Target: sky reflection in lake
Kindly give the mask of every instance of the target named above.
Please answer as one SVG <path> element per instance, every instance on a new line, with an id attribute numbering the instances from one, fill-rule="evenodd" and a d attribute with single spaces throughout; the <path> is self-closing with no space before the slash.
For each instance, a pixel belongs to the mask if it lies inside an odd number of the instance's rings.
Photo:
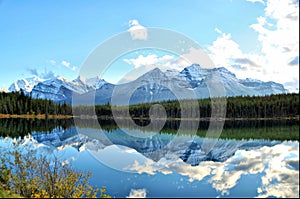
<path id="1" fill-rule="evenodd" d="M 236 147 L 231 155 L 221 161 L 213 161 L 211 160 L 201 161 L 195 166 L 177 156 L 170 158 L 168 154 L 158 160 L 149 158 L 139 151 L 139 148 L 116 144 L 106 145 L 100 142 L 96 139 L 86 139 L 84 144 L 75 139 L 76 136 L 72 136 L 60 142 L 56 138 L 51 141 L 50 137 L 55 137 L 52 132 L 48 137 L 50 139 L 30 138 L 25 138 L 22 144 L 34 148 L 40 153 L 50 154 L 52 153 L 61 158 L 66 163 L 71 163 L 78 169 L 92 172 L 93 176 L 90 182 L 98 186 L 106 185 L 108 189 L 108 193 L 116 197 L 135 196 L 160 197 L 279 197 L 295 197 L 299 196 L 299 141 L 286 141 L 282 142 L 278 141 L 254 140 L 219 140 L 218 152 L 224 144 L 230 151 L 230 143 L 235 143 Z M 11 138 L 0 139 L 0 147 L 6 147 L 12 143 Z M 117 168 L 112 168 L 108 165 L 117 165 Z M 197 137 L 196 142 L 197 142 L 202 139 Z M 197 153 L 197 149 L 193 153 Z"/>

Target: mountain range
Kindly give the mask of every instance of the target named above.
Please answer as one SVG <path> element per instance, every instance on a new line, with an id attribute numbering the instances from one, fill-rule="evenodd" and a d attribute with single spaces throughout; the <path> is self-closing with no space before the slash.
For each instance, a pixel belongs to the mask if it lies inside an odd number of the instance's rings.
<path id="1" fill-rule="evenodd" d="M 270 147 L 279 143 L 281 141 L 260 140 L 254 139 L 246 140 L 248 139 L 238 140 L 218 139 L 214 146 L 209 153 L 205 153 L 205 147 L 204 142 L 214 142 L 214 139 L 207 139 L 196 136 L 193 140 L 190 136 L 180 136 L 176 135 L 163 133 L 154 135 L 152 132 L 142 132 L 148 136 L 145 138 L 135 137 L 121 131 L 101 131 L 92 129 L 76 132 L 75 127 L 71 127 L 71 129 L 61 132 L 55 128 L 51 133 L 44 134 L 38 133 L 33 133 L 33 138 L 38 142 L 54 148 L 58 148 L 60 150 L 71 146 L 72 147 L 81 152 L 88 149 L 91 152 L 95 152 L 100 151 L 112 145 L 123 146 L 133 149 L 150 159 L 157 162 L 163 159 L 170 160 L 175 160 L 180 158 L 187 163 L 194 166 L 199 165 L 200 162 L 205 161 L 223 162 L 234 155 L 237 150 L 251 150 L 260 148 L 266 146 Z M 176 136 L 176 143 L 173 139 Z"/>
<path id="2" fill-rule="evenodd" d="M 172 70 L 168 70 L 164 72 L 156 68 L 142 75 L 135 80 L 122 84 L 112 84 L 98 77 L 87 79 L 81 76 L 72 81 L 66 79 L 60 76 L 50 79 L 44 80 L 37 77 L 29 78 L 15 81 L 9 88 L 9 92 L 22 90 L 27 94 L 31 94 L 33 98 L 50 99 L 56 102 L 61 102 L 65 101 L 68 103 L 72 103 L 72 98 L 76 98 L 73 102 L 77 104 L 81 104 L 85 105 L 91 103 L 91 97 L 94 104 L 104 104 L 113 101 L 113 104 L 125 104 L 129 102 L 131 104 L 145 102 L 168 100 L 177 99 L 191 98 L 191 96 L 198 98 L 207 98 L 214 95 L 210 85 L 213 85 L 213 89 L 218 88 L 213 84 L 208 82 L 221 83 L 224 92 L 220 92 L 222 96 L 239 96 L 244 95 L 254 96 L 276 94 L 288 92 L 282 84 L 276 83 L 271 81 L 267 82 L 248 78 L 244 79 L 238 79 L 235 74 L 223 67 L 211 69 L 202 68 L 198 64 L 194 64 L 185 68 L 181 71 Z"/>

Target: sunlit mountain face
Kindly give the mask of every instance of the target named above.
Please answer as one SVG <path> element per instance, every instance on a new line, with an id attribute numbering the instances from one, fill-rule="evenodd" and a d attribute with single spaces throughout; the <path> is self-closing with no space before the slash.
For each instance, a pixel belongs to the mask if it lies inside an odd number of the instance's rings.
<path id="1" fill-rule="evenodd" d="M 87 104 L 86 98 L 95 95 L 95 104 L 104 104 L 110 102 L 113 94 L 118 98 L 122 99 L 126 94 L 130 93 L 131 88 L 136 88 L 130 100 L 131 104 L 143 102 L 159 101 L 176 99 L 175 93 L 181 93 L 182 96 L 190 96 L 183 93 L 193 91 L 196 98 L 207 98 L 211 96 L 210 87 L 207 82 L 211 81 L 215 78 L 222 83 L 224 90 L 223 96 L 237 96 L 246 95 L 253 96 L 285 93 L 289 92 L 282 85 L 274 82 L 264 82 L 259 80 L 249 79 L 238 79 L 234 74 L 223 67 L 212 69 L 205 69 L 196 64 L 190 66 L 185 68 L 180 72 L 168 71 L 164 72 L 156 68 L 142 75 L 135 80 L 127 83 L 115 85 L 107 82 L 99 77 L 91 78 L 87 79 L 81 76 L 72 81 L 70 81 L 60 76 L 46 80 L 35 78 L 30 78 L 16 81 L 10 86 L 9 91 L 19 91 L 22 89 L 25 93 L 30 94 L 35 98 L 48 99 L 56 101 L 61 101 L 72 102 L 72 97 L 76 97 L 79 104 Z M 117 86 L 119 92 L 112 93 Z M 121 101 L 115 103 L 121 103 Z"/>

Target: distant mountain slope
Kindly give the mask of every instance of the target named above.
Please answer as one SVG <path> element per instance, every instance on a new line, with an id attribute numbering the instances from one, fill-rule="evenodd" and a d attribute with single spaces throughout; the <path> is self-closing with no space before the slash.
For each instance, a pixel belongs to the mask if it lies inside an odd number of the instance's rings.
<path id="1" fill-rule="evenodd" d="M 224 95 L 229 96 L 252 95 L 264 95 L 284 93 L 288 92 L 281 84 L 273 82 L 265 82 L 248 78 L 246 79 L 238 79 L 235 74 L 229 71 L 225 67 L 210 69 L 201 68 L 198 64 L 194 64 L 185 68 L 179 72 L 171 70 L 164 72 L 156 68 L 142 75 L 135 80 L 127 83 L 117 85 L 111 84 L 98 77 L 87 79 L 80 76 L 74 80 L 70 81 L 60 76 L 47 80 L 42 80 L 38 78 L 29 78 L 15 81 L 10 87 L 8 91 L 20 91 L 22 88 L 27 94 L 31 93 L 34 98 L 50 99 L 58 102 L 63 101 L 70 103 L 72 102 L 72 96 L 76 96 L 76 104 L 91 104 L 91 98 L 95 99 L 94 104 L 103 104 L 111 102 L 113 96 L 113 104 L 125 104 L 129 102 L 131 104 L 143 102 L 160 101 L 164 100 L 181 99 L 194 97 L 199 98 L 207 98 L 211 96 L 210 88 L 207 83 L 215 81 L 215 78 L 222 82 L 225 91 Z"/>
<path id="2" fill-rule="evenodd" d="M 82 78 L 84 77 L 79 77 L 72 81 L 70 81 L 62 77 L 58 76 L 58 77 L 42 82 L 41 82 L 34 86 L 31 93 L 32 93 L 32 97 L 37 98 L 46 99 L 50 99 L 56 101 L 65 101 L 69 103 L 71 103 L 72 99 L 72 95 L 81 95 L 85 93 L 87 93 L 93 90 L 101 88 L 103 84 L 108 83 L 103 80 L 96 77 L 97 78 L 87 79 Z"/>
<path id="3" fill-rule="evenodd" d="M 193 97 L 202 98 L 206 98 L 211 97 L 212 94 L 209 90 L 207 82 L 213 82 L 215 77 L 222 82 L 224 87 L 226 96 L 238 96 L 242 95 L 259 96 L 272 94 L 287 93 L 288 91 L 280 84 L 273 82 L 263 82 L 259 80 L 248 79 L 242 80 L 238 79 L 233 73 L 224 68 L 206 69 L 202 68 L 198 65 L 195 64 L 185 68 L 180 73 L 176 73 L 168 71 L 164 72 L 157 68 L 150 71 L 131 82 L 110 87 L 109 91 L 107 92 L 97 89 L 96 91 L 96 103 L 100 103 L 105 98 L 97 98 L 101 94 L 105 96 L 108 103 L 110 94 L 114 92 L 114 98 L 113 103 L 118 104 L 126 104 L 128 98 L 130 104 L 145 102 L 179 99 L 184 99 Z M 129 93 L 132 89 L 136 89 L 133 93 Z"/>
<path id="4" fill-rule="evenodd" d="M 34 86 L 43 81 L 45 81 L 37 77 L 31 77 L 33 78 L 29 78 L 18 80 L 17 80 L 13 83 L 11 85 L 8 90 L 11 92 L 14 91 L 20 91 L 21 89 L 26 93 L 30 93 L 32 90 Z"/>

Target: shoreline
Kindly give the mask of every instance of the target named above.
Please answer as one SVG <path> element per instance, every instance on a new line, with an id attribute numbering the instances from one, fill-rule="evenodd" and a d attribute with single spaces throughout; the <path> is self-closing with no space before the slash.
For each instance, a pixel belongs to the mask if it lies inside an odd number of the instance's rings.
<path id="1" fill-rule="evenodd" d="M 108 120 L 112 120 L 115 118 L 111 116 L 98 116 L 98 117 L 87 115 L 76 116 L 72 115 L 50 115 L 46 116 L 46 114 L 31 115 L 27 114 L 18 115 L 16 114 L 11 115 L 9 114 L 0 114 L 0 119 L 4 118 L 5 119 L 11 118 L 30 119 L 69 119 L 73 118 L 84 119 L 93 119 Z M 194 118 L 168 118 L 165 120 L 170 121 L 181 121 L 179 120 L 186 121 L 237 121 L 246 121 L 246 120 L 250 121 L 261 120 L 259 121 L 272 120 L 299 120 L 299 116 L 291 116 L 289 117 L 283 117 L 263 118 Z M 135 120 L 150 120 L 150 118 L 148 117 L 117 117 L 117 119 L 121 119 L 128 120 L 132 119 Z M 155 120 L 164 120 L 164 118 L 155 118 Z"/>
<path id="2" fill-rule="evenodd" d="M 20 115 L 14 114 L 0 114 L 0 119 L 5 118 L 5 119 L 12 118 L 29 119 L 69 119 L 74 117 L 71 115 L 47 115 L 46 117 L 46 114 L 37 114 L 39 115 L 25 114 Z"/>

